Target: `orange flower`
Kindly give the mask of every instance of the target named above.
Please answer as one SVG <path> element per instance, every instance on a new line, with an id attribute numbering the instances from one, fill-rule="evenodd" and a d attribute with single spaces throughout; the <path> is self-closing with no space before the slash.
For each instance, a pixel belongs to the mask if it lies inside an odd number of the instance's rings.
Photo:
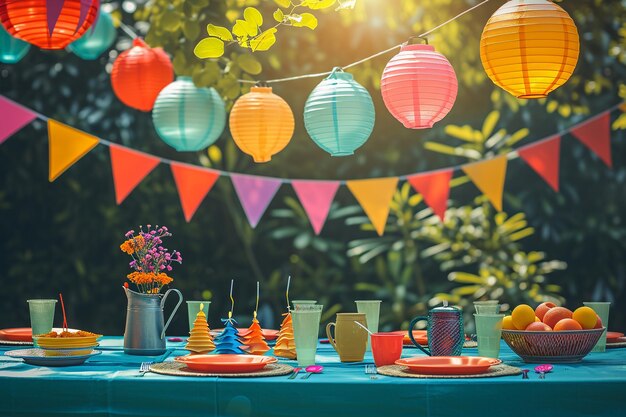
<path id="1" fill-rule="evenodd" d="M 131 255 L 140 250 L 145 245 L 145 241 L 143 236 L 139 235 L 131 239 L 126 240 L 121 246 L 120 244 L 120 249 L 127 254 Z"/>
<path id="2" fill-rule="evenodd" d="M 127 277 L 131 282 L 137 285 L 144 285 L 159 284 L 159 288 L 164 285 L 171 283 L 173 279 L 164 273 L 154 274 L 156 273 L 138 272 L 133 272 L 127 275 Z"/>

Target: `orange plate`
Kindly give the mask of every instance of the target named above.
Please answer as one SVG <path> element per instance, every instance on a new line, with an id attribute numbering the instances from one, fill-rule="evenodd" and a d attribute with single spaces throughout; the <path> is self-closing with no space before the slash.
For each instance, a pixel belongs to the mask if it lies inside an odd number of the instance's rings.
<path id="1" fill-rule="evenodd" d="M 413 335 L 417 342 L 421 345 L 428 345 L 427 330 L 414 330 Z M 403 344 L 405 345 L 414 346 L 408 334 L 408 331 L 394 331 L 388 333 L 393 334 L 403 334 L 404 336 Z"/>
<path id="2" fill-rule="evenodd" d="M 32 342 L 32 332 L 31 328 L 9 328 L 0 330 L 0 340 L 12 341 L 27 342 Z"/>
<path id="3" fill-rule="evenodd" d="M 497 359 L 482 357 L 454 356 L 421 356 L 410 358 L 397 360 L 395 364 L 409 367 L 409 372 L 422 374 L 443 375 L 467 375 L 484 373 L 492 366 L 501 363 L 501 360 Z"/>
<path id="4" fill-rule="evenodd" d="M 265 340 L 269 341 L 277 339 L 279 331 L 278 330 L 268 329 L 262 329 L 262 334 Z M 248 329 L 246 328 L 237 328 L 238 333 L 242 336 L 248 333 Z M 219 329 L 213 329 L 210 333 L 215 336 L 216 335 L 220 333 L 225 329 L 221 328 Z"/>
<path id="5" fill-rule="evenodd" d="M 607 331 L 606 339 L 607 343 L 613 343 L 618 342 L 618 339 L 624 336 L 624 333 Z"/>
<path id="6" fill-rule="evenodd" d="M 251 355 L 225 354 L 219 354 L 215 355 L 191 355 L 176 357 L 175 360 L 185 364 L 191 370 L 200 372 L 215 373 L 242 373 L 258 371 L 264 368 L 267 364 L 277 362 L 275 357 Z"/>

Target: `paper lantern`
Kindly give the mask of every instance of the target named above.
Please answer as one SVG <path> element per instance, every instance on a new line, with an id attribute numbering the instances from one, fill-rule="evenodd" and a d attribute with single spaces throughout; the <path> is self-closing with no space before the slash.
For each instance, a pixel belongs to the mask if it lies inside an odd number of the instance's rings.
<path id="1" fill-rule="evenodd" d="M 0 0 L 0 21 L 11 35 L 44 49 L 62 49 L 83 35 L 88 28 L 94 23 L 100 4 L 99 0 Z"/>
<path id="2" fill-rule="evenodd" d="M 239 148 L 244 152 L 252 156 L 257 163 L 270 161 L 271 156 L 279 152 L 287 145 L 291 138 L 294 130 L 294 117 L 289 105 L 280 97 L 272 93 L 272 87 L 252 87 L 249 93 L 243 95 L 236 101 L 231 111 L 229 122 L 232 137 Z"/>
<path id="3" fill-rule="evenodd" d="M 381 82 L 381 91 L 384 102 L 391 114 L 407 128 L 416 129 L 431 128 L 433 124 L 444 118 L 451 109 L 457 96 L 458 84 L 455 72 L 448 60 L 441 54 L 435 51 L 433 46 L 420 44 L 402 46 L 400 52 L 389 61 L 383 72 Z"/>
<path id="4" fill-rule="evenodd" d="M 128 50 L 122 52 L 114 62 L 111 74 L 111 80 L 114 93 L 123 103 L 130 107 L 147 112 L 151 110 L 157 97 L 161 90 L 173 81 L 174 76 L 171 61 L 162 48 L 150 48 L 141 38 L 135 38 L 132 47 Z"/>
<path id="5" fill-rule="evenodd" d="M 579 38 L 576 26 L 570 16 L 559 6 L 547 0 L 515 0 L 507 2 L 494 13 L 485 26 L 480 40 L 480 56 L 486 73 L 495 84 L 518 98 L 542 98 L 565 83 L 569 79 L 577 64 L 579 53 Z"/>
<path id="6" fill-rule="evenodd" d="M 366 142 L 374 128 L 375 113 L 373 101 L 368 91 L 353 79 L 352 75 L 344 72 L 340 68 L 335 68 L 332 73 L 317 86 L 308 97 L 304 110 L 304 121 L 307 132 L 318 146 L 333 156 L 340 156 L 353 155 L 354 151 Z"/>
<path id="7" fill-rule="evenodd" d="M 117 36 L 117 32 L 110 14 L 101 10 L 97 19 L 90 29 L 85 32 L 82 37 L 73 42 L 68 46 L 69 50 L 84 60 L 95 60 L 104 52 L 110 48 Z"/>
<path id="8" fill-rule="evenodd" d="M 8 64 L 14 64 L 18 62 L 26 55 L 30 48 L 30 44 L 27 43 L 12 36 L 0 25 L 0 62 Z"/>
<path id="9" fill-rule="evenodd" d="M 197 151 L 205 148 L 215 142 L 224 130 L 226 119 L 225 103 L 214 88 L 197 88 L 189 77 L 179 77 L 176 81 L 165 87 L 159 94 L 155 103 L 152 115 L 154 125 L 158 134 L 164 142 L 173 147 L 178 151 Z"/>

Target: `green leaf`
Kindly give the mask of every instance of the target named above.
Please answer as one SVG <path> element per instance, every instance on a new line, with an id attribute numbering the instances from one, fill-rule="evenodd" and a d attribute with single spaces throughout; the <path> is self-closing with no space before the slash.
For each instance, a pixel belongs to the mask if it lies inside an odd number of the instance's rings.
<path id="1" fill-rule="evenodd" d="M 469 125 L 461 126 L 452 125 L 448 125 L 444 128 L 445 133 L 458 139 L 463 140 L 469 142 L 481 142 L 481 140 L 476 140 L 475 132 Z"/>
<path id="2" fill-rule="evenodd" d="M 169 32 L 174 32 L 179 29 L 184 19 L 177 13 L 172 10 L 166 10 L 161 16 L 161 25 L 163 29 Z"/>
<path id="3" fill-rule="evenodd" d="M 253 51 L 265 51 L 269 49 L 276 42 L 276 38 L 274 34 L 277 32 L 277 28 L 271 28 L 261 33 L 257 38 L 250 40 L 250 46 Z"/>
<path id="4" fill-rule="evenodd" d="M 232 33 L 239 37 L 252 37 L 258 35 L 258 27 L 255 25 L 245 20 L 238 19 L 232 29 Z"/>
<path id="5" fill-rule="evenodd" d="M 275 3 L 279 6 L 283 8 L 286 8 L 290 6 L 291 5 L 291 1 L 289 0 L 274 0 Z"/>
<path id="6" fill-rule="evenodd" d="M 489 138 L 492 133 L 495 127 L 499 120 L 500 116 L 499 111 L 495 110 L 491 112 L 485 119 L 482 129 L 482 133 L 484 138 Z"/>
<path id="7" fill-rule="evenodd" d="M 484 279 L 480 277 L 473 274 L 462 272 L 453 272 L 449 274 L 448 279 L 451 281 L 470 284 L 484 284 Z"/>
<path id="8" fill-rule="evenodd" d="M 252 7 L 247 7 L 244 11 L 244 18 L 246 21 L 259 27 L 263 24 L 263 19 L 262 15 L 256 8 Z"/>
<path id="9" fill-rule="evenodd" d="M 183 33 L 186 38 L 190 40 L 194 40 L 198 37 L 200 33 L 200 29 L 197 23 L 198 22 L 190 21 L 185 21 L 183 25 Z"/>
<path id="10" fill-rule="evenodd" d="M 231 33 L 228 29 L 224 27 L 218 26 L 212 24 L 208 24 L 207 27 L 207 33 L 211 36 L 217 37 L 218 38 L 224 41 L 232 41 L 233 37 Z"/>
<path id="11" fill-rule="evenodd" d="M 211 58 L 216 58 L 221 57 L 224 53 L 224 43 L 222 40 L 215 38 L 205 38 L 198 43 L 194 49 L 194 53 L 197 57 L 202 59 Z"/>
<path id="12" fill-rule="evenodd" d="M 313 10 L 323 9 L 331 7 L 336 1 L 337 0 L 307 0 L 303 1 L 302 6 L 308 7 Z"/>
<path id="13" fill-rule="evenodd" d="M 295 27 L 307 27 L 313 30 L 317 27 L 318 23 L 318 21 L 316 17 L 310 13 L 303 13 L 299 16 L 301 17 L 300 21 L 295 21 L 291 23 Z"/>
<path id="14" fill-rule="evenodd" d="M 283 22 L 285 16 L 282 10 L 281 9 L 277 9 L 273 14 L 273 18 L 278 22 Z"/>
<path id="15" fill-rule="evenodd" d="M 435 142 L 426 142 L 424 145 L 425 149 L 444 154 L 458 156 L 462 156 L 473 160 L 477 160 L 481 159 L 481 155 L 478 151 L 471 149 L 465 149 L 458 147 L 453 147 Z"/>
<path id="16" fill-rule="evenodd" d="M 524 128 L 520 130 L 511 135 L 507 140 L 506 143 L 509 146 L 511 146 L 523 139 L 529 134 L 529 130 L 528 128 Z"/>
<path id="17" fill-rule="evenodd" d="M 238 57 L 237 61 L 241 69 L 249 74 L 256 75 L 262 72 L 262 65 L 250 54 L 243 54 Z"/>

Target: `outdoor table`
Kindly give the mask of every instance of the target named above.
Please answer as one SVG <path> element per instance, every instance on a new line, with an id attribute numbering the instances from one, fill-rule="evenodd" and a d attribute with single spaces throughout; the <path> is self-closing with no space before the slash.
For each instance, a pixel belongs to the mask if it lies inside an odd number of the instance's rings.
<path id="1" fill-rule="evenodd" d="M 226 417 L 261 416 L 342 416 L 456 416 L 460 417 L 513 416 L 617 416 L 626 414 L 626 349 L 615 349 L 602 353 L 591 353 L 579 364 L 555 365 L 554 370 L 542 380 L 532 370 L 535 365 L 523 363 L 502 341 L 501 359 L 507 364 L 531 370 L 527 380 L 520 375 L 489 378 L 461 379 L 418 379 L 381 376 L 374 380 L 364 372 L 365 364 L 374 363 L 370 353 L 359 363 L 342 363 L 330 345 L 320 343 L 316 361 L 324 366 L 324 373 L 313 375 L 307 379 L 289 379 L 285 376 L 262 378 L 178 377 L 150 373 L 138 378 L 140 362 L 172 360 L 176 356 L 187 354 L 183 349 L 184 343 L 168 343 L 166 354 L 155 357 L 130 356 L 123 353 L 121 337 L 104 337 L 101 341 L 102 353 L 80 366 L 53 368 L 27 365 L 16 359 L 4 356 L 4 352 L 17 347 L 3 346 L 0 351 L 0 416 L 70 416 L 80 414 L 92 416 L 215 416 Z M 415 348 L 404 348 L 403 357 L 424 355 Z M 464 355 L 477 355 L 477 349 L 464 349 Z M 280 362 L 297 366 L 295 361 L 281 359 Z"/>

